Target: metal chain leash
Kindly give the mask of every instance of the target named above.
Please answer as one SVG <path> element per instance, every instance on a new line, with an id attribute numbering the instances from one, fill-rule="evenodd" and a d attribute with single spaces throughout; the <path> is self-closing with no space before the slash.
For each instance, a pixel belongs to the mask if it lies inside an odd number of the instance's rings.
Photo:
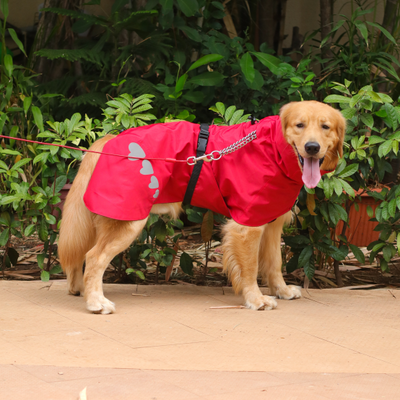
<path id="1" fill-rule="evenodd" d="M 223 156 L 234 152 L 238 150 L 257 138 L 256 130 L 255 130 L 239 140 L 225 148 L 221 150 L 215 150 L 208 154 L 198 157 L 192 156 L 187 158 L 187 165 L 195 165 L 197 162 L 202 160 L 208 162 L 219 160 Z"/>

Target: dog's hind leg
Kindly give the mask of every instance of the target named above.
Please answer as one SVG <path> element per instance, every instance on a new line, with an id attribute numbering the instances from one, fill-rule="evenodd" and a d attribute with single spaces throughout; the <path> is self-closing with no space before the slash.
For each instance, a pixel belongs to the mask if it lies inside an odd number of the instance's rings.
<path id="1" fill-rule="evenodd" d="M 267 295 L 263 295 L 259 288 L 257 283 L 258 269 L 258 259 L 260 240 L 263 233 L 263 227 L 248 227 L 242 226 L 231 220 L 223 228 L 224 237 L 223 242 L 223 249 L 224 253 L 223 257 L 224 271 L 228 273 L 228 276 L 236 293 L 242 293 L 245 301 L 245 306 L 255 310 L 272 309 L 277 306 L 275 299 Z"/>
<path id="2" fill-rule="evenodd" d="M 278 218 L 272 223 L 266 225 L 260 242 L 259 263 L 260 273 L 263 279 L 263 283 L 267 283 L 272 294 L 282 299 L 293 299 L 301 297 L 301 291 L 297 286 L 287 285 L 284 280 L 282 274 L 281 236 L 283 227 L 285 224 L 290 222 L 291 216 L 291 211 Z"/>
<path id="3" fill-rule="evenodd" d="M 68 293 L 77 296 L 84 293 L 83 272 L 83 265 L 86 253 L 93 247 L 95 239 L 95 230 L 93 224 L 93 215 L 85 206 L 76 189 L 78 185 L 72 187 L 64 207 L 58 244 L 58 253 L 62 267 L 67 276 Z"/>
<path id="4" fill-rule="evenodd" d="M 136 238 L 140 233 L 146 224 L 147 218 L 139 221 L 119 221 L 100 216 L 95 216 L 94 223 L 96 230 L 96 243 L 92 249 L 86 254 L 86 263 L 84 276 L 85 290 L 85 298 L 87 305 L 87 309 L 95 313 L 109 314 L 115 311 L 115 307 L 114 303 L 107 299 L 103 293 L 103 274 L 107 267 L 114 257 L 127 248 Z"/>

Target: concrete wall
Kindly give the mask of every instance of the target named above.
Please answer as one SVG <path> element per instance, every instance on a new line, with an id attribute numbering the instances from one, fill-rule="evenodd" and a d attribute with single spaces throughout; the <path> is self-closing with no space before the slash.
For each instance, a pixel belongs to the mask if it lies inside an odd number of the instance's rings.
<path id="1" fill-rule="evenodd" d="M 285 25 L 285 32 L 288 36 L 284 43 L 284 47 L 290 47 L 292 38 L 292 30 L 293 26 L 299 26 L 300 32 L 304 37 L 312 31 L 319 28 L 319 0 L 287 0 L 287 5 Z M 12 24 L 20 28 L 24 28 L 33 26 L 37 17 L 40 4 L 43 4 L 43 0 L 9 0 L 9 16 L 8 21 Z M 110 12 L 114 0 L 101 0 L 101 6 L 86 6 L 86 9 L 91 13 L 99 15 Z M 334 10 L 336 14 L 340 13 L 351 16 L 351 1 L 347 0 L 336 0 L 334 6 Z M 375 22 L 382 23 L 383 18 L 384 0 L 375 0 L 370 3 L 376 5 Z M 372 22 L 375 14 L 369 14 L 365 17 Z M 336 21 L 342 17 L 336 15 Z"/>
<path id="2" fill-rule="evenodd" d="M 292 30 L 293 26 L 298 26 L 303 37 L 320 27 L 320 11 L 319 0 L 287 0 L 287 4 L 285 26 L 285 34 L 289 36 L 284 41 L 283 47 L 288 49 L 291 45 L 292 39 Z M 336 22 L 343 18 L 339 14 L 343 14 L 350 17 L 352 13 L 351 0 L 336 0 L 334 4 L 335 22 Z M 384 11 L 384 0 L 371 1 L 371 8 L 375 3 L 376 7 L 375 12 L 365 15 L 365 18 L 370 21 L 373 21 L 375 15 L 375 22 L 382 24 Z M 354 3 L 353 8 L 354 12 L 357 7 Z"/>
<path id="3" fill-rule="evenodd" d="M 9 0 L 9 13 L 8 22 L 22 29 L 33 26 L 37 20 L 38 16 L 39 8 L 44 2 L 44 0 Z M 85 8 L 91 13 L 98 15 L 104 15 L 111 10 L 111 7 L 115 0 L 101 0 L 101 6 L 86 6 Z M 0 16 L 3 17 L 1 13 L 0 12 Z"/>

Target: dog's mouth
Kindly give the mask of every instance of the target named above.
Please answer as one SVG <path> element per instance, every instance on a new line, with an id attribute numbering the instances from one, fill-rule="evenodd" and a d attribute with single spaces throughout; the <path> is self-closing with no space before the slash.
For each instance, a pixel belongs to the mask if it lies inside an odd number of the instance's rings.
<path id="1" fill-rule="evenodd" d="M 304 167 L 304 158 L 300 155 L 298 151 L 297 152 L 297 156 L 298 154 L 299 161 L 302 167 L 303 169 Z M 325 156 L 320 159 L 319 160 L 319 167 L 321 167 L 321 165 L 322 165 L 325 158 Z"/>
<path id="2" fill-rule="evenodd" d="M 294 146 L 301 166 L 303 174 L 302 175 L 302 179 L 304 183 L 307 187 L 311 189 L 316 187 L 321 179 L 321 175 L 320 168 L 323 162 L 325 157 L 320 158 L 320 159 L 312 157 L 302 157 L 299 152 L 296 146 Z"/>

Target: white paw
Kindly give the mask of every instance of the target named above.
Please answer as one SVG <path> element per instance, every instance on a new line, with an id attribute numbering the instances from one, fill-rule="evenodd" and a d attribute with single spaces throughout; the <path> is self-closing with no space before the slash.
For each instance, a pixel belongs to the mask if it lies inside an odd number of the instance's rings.
<path id="1" fill-rule="evenodd" d="M 298 286 L 290 285 L 279 288 L 278 288 L 275 293 L 278 298 L 287 300 L 296 299 L 300 298 L 302 296 L 301 293 L 301 288 Z"/>
<path id="2" fill-rule="evenodd" d="M 110 314 L 115 312 L 115 304 L 103 296 L 99 296 L 99 298 L 97 299 L 92 299 L 87 301 L 87 309 L 92 312 L 96 314 Z"/>
<path id="3" fill-rule="evenodd" d="M 248 296 L 245 300 L 245 307 L 254 310 L 269 310 L 273 309 L 277 307 L 277 303 L 274 297 L 269 296 L 265 295 L 259 295 L 255 296 Z"/>

